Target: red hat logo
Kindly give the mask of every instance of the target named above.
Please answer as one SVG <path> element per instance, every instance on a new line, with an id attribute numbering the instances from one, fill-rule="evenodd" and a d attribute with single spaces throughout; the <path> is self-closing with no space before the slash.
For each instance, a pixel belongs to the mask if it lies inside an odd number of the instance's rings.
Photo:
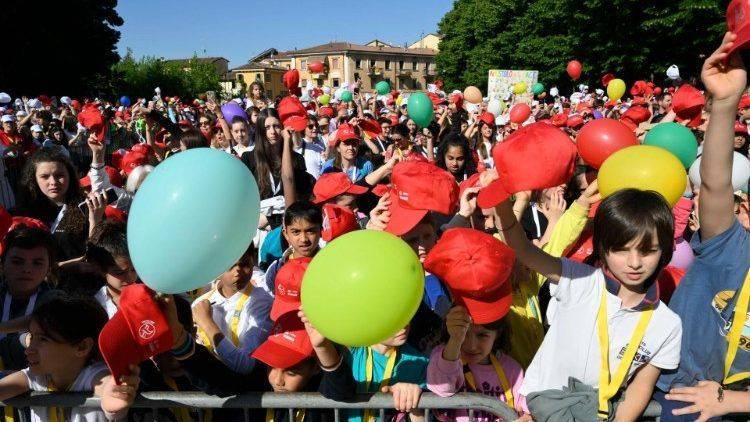
<path id="1" fill-rule="evenodd" d="M 156 333 L 155 322 L 151 320 L 143 320 L 139 328 L 138 333 L 141 338 L 145 340 L 151 339 Z"/>

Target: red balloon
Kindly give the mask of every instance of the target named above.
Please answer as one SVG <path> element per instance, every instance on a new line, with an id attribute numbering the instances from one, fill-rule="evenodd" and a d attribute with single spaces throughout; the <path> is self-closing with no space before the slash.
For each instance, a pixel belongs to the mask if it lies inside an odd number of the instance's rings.
<path id="1" fill-rule="evenodd" d="M 510 111 L 510 115 L 509 116 L 512 123 L 520 124 L 526 121 L 530 117 L 531 113 L 531 109 L 528 104 L 523 103 L 519 103 L 512 107 Z"/>
<path id="2" fill-rule="evenodd" d="M 591 121 L 582 127 L 576 139 L 577 148 L 579 154 L 588 165 L 598 169 L 607 158 L 615 152 L 621 149 L 639 144 L 638 140 L 634 132 L 622 123 L 616 120 L 604 118 Z"/>
<path id="3" fill-rule="evenodd" d="M 322 73 L 324 68 L 324 65 L 322 61 L 312 61 L 308 66 L 309 70 L 313 73 Z"/>
<path id="4" fill-rule="evenodd" d="M 579 79 L 581 75 L 582 71 L 582 65 L 579 61 L 575 60 L 571 60 L 567 65 L 567 72 L 568 74 L 574 81 Z"/>
<path id="5" fill-rule="evenodd" d="M 662 94 L 662 88 L 658 87 L 655 87 L 653 93 L 657 96 Z"/>

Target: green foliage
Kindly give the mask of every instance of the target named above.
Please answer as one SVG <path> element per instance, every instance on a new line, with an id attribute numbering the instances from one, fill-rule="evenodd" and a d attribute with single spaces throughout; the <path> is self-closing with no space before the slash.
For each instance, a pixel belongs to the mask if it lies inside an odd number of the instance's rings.
<path id="1" fill-rule="evenodd" d="M 166 61 L 152 57 L 144 57 L 139 60 L 133 59 L 132 54 L 129 50 L 125 57 L 112 67 L 112 78 L 111 83 L 107 90 L 114 96 L 128 95 L 132 98 L 149 98 L 153 96 L 155 87 L 160 87 L 163 96 L 178 96 L 184 98 L 196 98 L 200 94 L 210 90 L 220 91 L 220 77 L 212 64 L 199 61 L 195 56 L 188 61 L 181 62 L 175 61 Z"/>
<path id="2" fill-rule="evenodd" d="M 438 26 L 442 39 L 436 61 L 439 73 L 449 89 L 462 89 L 468 85 L 475 85 L 485 90 L 489 69 L 527 69 L 540 71 L 540 81 L 547 86 L 555 84 L 564 88 L 574 85 L 565 72 L 567 62 L 575 58 L 585 64 L 581 82 L 598 87 L 601 75 L 611 72 L 630 84 L 639 79 L 654 80 L 657 84 L 664 81 L 666 68 L 673 63 L 680 67 L 683 78 L 697 76 L 703 59 L 717 47 L 725 29 L 724 14 L 728 0 L 456 0 L 452 10 L 445 15 Z"/>

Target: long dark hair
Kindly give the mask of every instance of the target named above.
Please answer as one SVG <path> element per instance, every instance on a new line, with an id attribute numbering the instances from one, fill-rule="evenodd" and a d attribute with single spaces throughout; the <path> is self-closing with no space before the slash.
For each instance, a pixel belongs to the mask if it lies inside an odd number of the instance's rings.
<path id="1" fill-rule="evenodd" d="M 586 262 L 593 263 L 597 262 L 604 263 L 604 258 L 608 252 L 623 247 L 635 239 L 641 239 L 638 246 L 641 251 L 645 252 L 651 249 L 651 233 L 655 231 L 661 254 L 658 267 L 646 282 L 646 287 L 650 286 L 656 279 L 661 270 L 671 261 L 674 242 L 674 221 L 671 209 L 662 195 L 653 191 L 643 191 L 635 189 L 623 189 L 603 200 L 597 211 L 593 221 L 593 253 Z"/>
<path id="2" fill-rule="evenodd" d="M 58 211 L 57 206 L 44 195 L 40 189 L 36 179 L 36 168 L 41 163 L 50 162 L 62 164 L 68 173 L 68 187 L 64 199 L 66 205 L 75 207 L 83 198 L 74 166 L 68 158 L 53 149 L 43 148 L 33 154 L 22 169 L 17 198 L 18 202 L 18 209 L 24 214 L 41 220 L 47 224 L 54 219 Z"/>
<path id="3" fill-rule="evenodd" d="M 184 145 L 187 150 L 195 148 L 206 147 L 208 146 L 205 138 L 202 133 L 197 129 L 192 128 L 180 134 L 180 143 Z"/>
<path id="4" fill-rule="evenodd" d="M 272 193 L 271 181 L 268 173 L 272 173 L 277 181 L 280 176 L 281 160 L 281 148 L 283 148 L 283 140 L 279 139 L 275 145 L 271 146 L 266 135 L 265 120 L 270 117 L 276 118 L 282 124 L 278 113 L 275 109 L 270 108 L 266 108 L 259 113 L 255 133 L 255 144 L 253 152 L 255 163 L 256 172 L 255 176 L 257 181 L 261 198 L 269 197 Z M 278 148 L 275 155 L 272 148 Z"/>
<path id="5" fill-rule="evenodd" d="M 473 155 L 465 138 L 461 134 L 450 132 L 444 138 L 438 147 L 438 151 L 436 161 L 437 166 L 447 171 L 447 166 L 445 162 L 445 156 L 450 147 L 457 147 L 461 149 L 465 157 L 464 167 L 461 174 L 454 175 L 457 179 L 463 180 L 463 176 L 470 176 L 476 173 L 476 164 Z"/>
<path id="6" fill-rule="evenodd" d="M 491 150 L 487 152 L 483 141 L 482 130 L 484 126 L 490 126 L 485 122 L 480 120 L 479 123 L 477 132 L 474 138 L 474 147 L 477 151 L 481 159 L 486 159 L 490 157 L 492 153 Z M 496 136 L 497 130 L 495 125 L 491 125 L 492 132 L 490 138 L 490 142 L 493 147 L 496 142 Z"/>

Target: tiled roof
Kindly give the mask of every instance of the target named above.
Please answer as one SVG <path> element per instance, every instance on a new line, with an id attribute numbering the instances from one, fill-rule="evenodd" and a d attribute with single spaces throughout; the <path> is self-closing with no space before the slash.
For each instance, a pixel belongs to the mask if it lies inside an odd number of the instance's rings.
<path id="1" fill-rule="evenodd" d="M 402 47 L 368 46 L 344 42 L 333 42 L 303 49 L 284 52 L 292 57 L 306 55 L 337 52 L 357 52 L 376 53 L 399 54 L 407 54 L 416 55 L 435 56 L 437 51 L 425 48 L 418 48 L 410 49 Z"/>
<path id="2" fill-rule="evenodd" d="M 260 62 L 252 62 L 241 66 L 234 68 L 230 70 L 231 72 L 236 71 L 269 69 L 267 70 L 277 70 L 286 71 L 287 69 L 282 67 Z"/>

